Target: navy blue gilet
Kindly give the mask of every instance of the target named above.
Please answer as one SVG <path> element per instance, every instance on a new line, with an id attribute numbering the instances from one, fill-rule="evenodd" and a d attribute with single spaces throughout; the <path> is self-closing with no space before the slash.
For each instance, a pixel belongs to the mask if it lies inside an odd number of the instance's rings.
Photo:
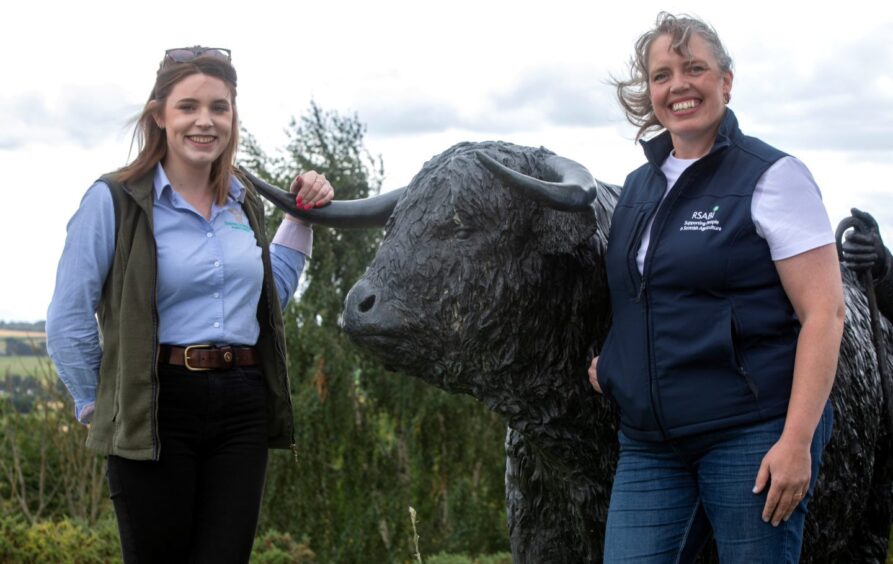
<path id="1" fill-rule="evenodd" d="M 598 361 L 598 379 L 605 393 L 619 405 L 623 433 L 640 440 L 666 440 L 766 420 L 786 413 L 792 382 L 799 323 L 783 289 L 766 241 L 757 234 L 750 210 L 755 185 L 766 170 L 785 154 L 756 139 L 741 134 L 733 111 L 726 109 L 712 151 L 686 169 L 660 206 L 668 181 L 659 168 L 673 148 L 668 132 L 642 144 L 649 162 L 629 175 L 613 215 L 606 260 L 613 313 L 612 326 Z M 646 224 L 654 216 L 643 275 L 636 266 L 636 256 Z"/>

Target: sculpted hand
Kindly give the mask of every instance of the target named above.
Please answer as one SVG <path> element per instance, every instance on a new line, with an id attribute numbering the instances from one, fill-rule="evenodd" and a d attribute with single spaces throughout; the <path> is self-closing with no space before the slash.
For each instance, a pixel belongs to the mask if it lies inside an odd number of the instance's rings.
<path id="1" fill-rule="evenodd" d="M 871 269 L 872 275 L 876 280 L 882 279 L 887 273 L 892 261 L 889 252 L 885 247 L 881 238 L 877 222 L 871 215 L 856 208 L 851 209 L 852 216 L 862 222 L 853 229 L 846 232 L 841 248 L 845 265 L 855 270 L 862 270 Z"/>
<path id="2" fill-rule="evenodd" d="M 334 196 L 334 190 L 332 186 L 324 176 L 314 171 L 308 171 L 296 177 L 292 183 L 290 189 L 291 192 L 296 195 L 296 204 L 300 209 L 309 210 L 315 207 L 321 207 L 331 201 Z"/>
<path id="3" fill-rule="evenodd" d="M 602 392 L 601 388 L 598 382 L 597 373 L 597 366 L 598 356 L 593 358 L 588 369 L 589 382 L 597 393 L 601 394 Z"/>
<path id="4" fill-rule="evenodd" d="M 783 436 L 769 451 L 763 459 L 757 477 L 753 492 L 759 495 L 769 483 L 769 490 L 762 514 L 763 520 L 777 526 L 782 520 L 787 521 L 807 493 L 811 472 L 810 443 L 804 445 L 785 440 Z"/>

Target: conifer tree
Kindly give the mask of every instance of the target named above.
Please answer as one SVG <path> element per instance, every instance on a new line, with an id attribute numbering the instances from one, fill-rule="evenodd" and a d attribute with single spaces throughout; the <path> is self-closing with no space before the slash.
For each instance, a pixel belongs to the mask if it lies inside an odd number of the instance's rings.
<path id="1" fill-rule="evenodd" d="M 382 236 L 381 230 L 337 230 L 315 227 L 313 257 L 307 262 L 297 298 L 289 306 L 285 318 L 298 454 L 272 451 L 260 527 L 282 531 L 307 540 L 322 562 L 400 562 L 410 551 L 411 525 L 406 511 L 411 504 L 418 511 L 422 550 L 430 554 L 441 551 L 485 553 L 508 549 L 503 493 L 504 457 L 501 450 L 506 426 L 471 398 L 452 396 L 409 377 L 387 371 L 350 342 L 339 328 L 339 318 L 347 292 L 372 260 Z M 324 174 L 336 189 L 336 199 L 359 199 L 379 193 L 383 177 L 383 162 L 364 149 L 365 128 L 356 117 L 325 111 L 313 102 L 305 115 L 289 124 L 287 149 L 279 156 L 267 156 L 250 134 L 244 132 L 241 165 L 275 185 L 286 188 L 295 174 L 312 169 Z M 279 212 L 269 209 L 270 224 L 278 224 Z"/>

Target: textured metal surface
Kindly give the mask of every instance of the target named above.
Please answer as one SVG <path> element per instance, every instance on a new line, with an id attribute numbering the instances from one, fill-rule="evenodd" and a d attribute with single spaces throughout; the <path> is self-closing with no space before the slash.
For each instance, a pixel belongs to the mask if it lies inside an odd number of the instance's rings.
<path id="1" fill-rule="evenodd" d="M 357 342 L 373 351 L 386 365 L 415 376 L 447 392 L 470 394 L 507 419 L 506 500 L 513 557 L 519 563 L 600 562 L 608 499 L 617 456 L 617 417 L 611 405 L 593 392 L 585 375 L 589 357 L 601 347 L 611 317 L 602 259 L 618 188 L 602 184 L 588 211 L 559 212 L 531 201 L 495 177 L 474 155 L 478 150 L 514 170 L 547 179 L 549 151 L 500 143 L 462 143 L 428 161 L 400 196 L 375 259 L 348 296 L 343 315 L 344 330 Z M 890 443 L 883 421 L 883 395 L 870 335 L 866 297 L 849 271 L 844 271 L 847 315 L 837 379 L 832 394 L 837 420 L 807 521 L 803 563 L 883 562 L 886 554 L 893 490 Z M 893 337 L 889 321 L 883 320 L 888 345 Z M 701 561 L 715 561 L 715 553 L 708 548 Z"/>

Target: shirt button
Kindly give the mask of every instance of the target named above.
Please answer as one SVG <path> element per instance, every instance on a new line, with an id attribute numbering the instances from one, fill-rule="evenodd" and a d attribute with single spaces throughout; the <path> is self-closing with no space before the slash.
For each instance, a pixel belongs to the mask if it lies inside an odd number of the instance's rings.
<path id="1" fill-rule="evenodd" d="M 215 267 L 219 267 L 220 265 L 220 261 L 216 261 L 213 263 Z"/>
<path id="2" fill-rule="evenodd" d="M 208 232 L 207 235 L 208 238 L 212 238 L 213 237 L 213 233 L 212 232 Z"/>
<path id="3" fill-rule="evenodd" d="M 220 323 L 218 322 L 214 322 L 213 325 L 215 328 L 219 328 L 220 327 Z"/>
<path id="4" fill-rule="evenodd" d="M 215 292 L 213 295 L 213 298 L 219 298 L 219 292 Z"/>

